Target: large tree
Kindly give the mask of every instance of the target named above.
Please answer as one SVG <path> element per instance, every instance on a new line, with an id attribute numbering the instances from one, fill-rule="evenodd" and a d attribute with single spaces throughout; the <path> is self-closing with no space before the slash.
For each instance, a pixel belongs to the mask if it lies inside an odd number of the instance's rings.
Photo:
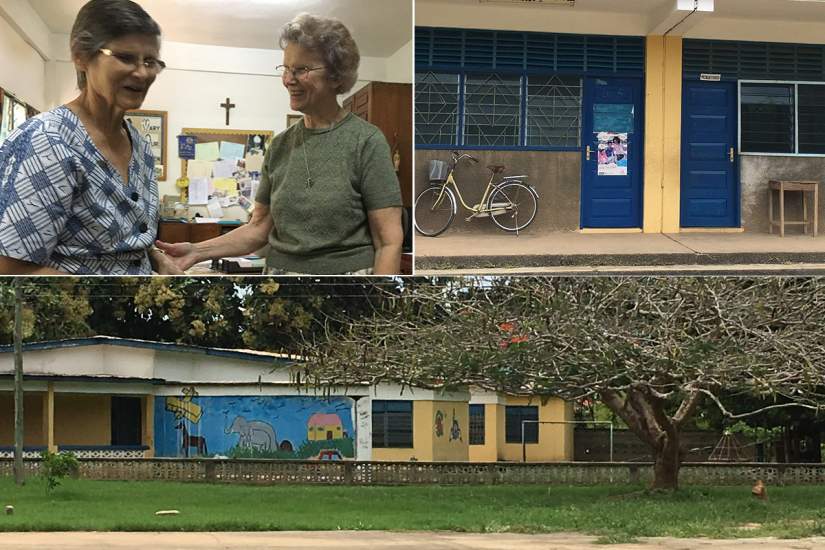
<path id="1" fill-rule="evenodd" d="M 409 281 L 398 297 L 387 301 L 370 317 L 355 319 L 349 329 L 326 345 L 307 346 L 308 374 L 315 383 L 375 382 L 385 380 L 433 388 L 472 386 L 511 393 L 561 397 L 566 399 L 599 398 L 650 448 L 654 457 L 654 488 L 676 489 L 681 458 L 680 432 L 702 402 L 718 407 L 729 418 L 740 418 L 775 408 L 798 406 L 816 410 L 824 403 L 825 337 L 820 325 L 825 317 L 825 283 L 818 279 L 652 278 L 552 278 L 474 279 L 432 283 Z M 754 397 L 759 405 L 745 411 L 731 409 L 721 398 L 739 393 Z"/>

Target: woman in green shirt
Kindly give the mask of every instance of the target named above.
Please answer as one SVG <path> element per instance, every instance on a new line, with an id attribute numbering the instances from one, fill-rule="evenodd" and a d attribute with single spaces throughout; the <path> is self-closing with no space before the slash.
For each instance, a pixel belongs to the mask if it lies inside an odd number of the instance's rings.
<path id="1" fill-rule="evenodd" d="M 249 223 L 223 236 L 200 243 L 156 243 L 182 270 L 206 259 L 247 254 L 269 244 L 265 273 L 277 275 L 300 274 L 398 274 L 403 237 L 401 221 L 401 196 L 388 145 L 380 129 L 341 108 L 337 96 L 351 90 L 356 81 L 360 58 L 357 46 L 347 28 L 335 19 L 301 14 L 283 28 L 279 43 L 284 51 L 284 63 L 278 68 L 289 97 L 290 109 L 303 113 L 303 119 L 274 138 L 266 153 L 254 211 Z"/>

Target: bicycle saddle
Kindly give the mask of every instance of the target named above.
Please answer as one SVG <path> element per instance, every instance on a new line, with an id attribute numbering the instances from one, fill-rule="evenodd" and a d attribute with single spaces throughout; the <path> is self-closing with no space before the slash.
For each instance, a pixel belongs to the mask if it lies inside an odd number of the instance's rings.
<path id="1" fill-rule="evenodd" d="M 487 168 L 493 172 L 495 174 L 500 173 L 504 171 L 505 167 L 504 165 L 488 165 Z"/>

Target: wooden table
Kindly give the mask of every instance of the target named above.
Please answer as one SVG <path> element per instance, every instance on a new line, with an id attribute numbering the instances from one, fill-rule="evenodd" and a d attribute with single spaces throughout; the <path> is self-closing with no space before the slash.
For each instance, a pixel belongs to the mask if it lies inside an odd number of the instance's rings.
<path id="1" fill-rule="evenodd" d="M 818 181 L 798 181 L 770 180 L 769 185 L 769 217 L 770 227 L 769 232 L 772 233 L 774 225 L 779 225 L 780 237 L 784 237 L 784 233 L 785 225 L 803 225 L 803 230 L 807 235 L 807 224 L 809 223 L 807 205 L 805 198 L 805 194 L 809 192 L 813 194 L 812 236 L 816 238 L 818 229 Z M 784 195 L 785 191 L 797 191 L 802 193 L 803 216 L 802 220 L 787 221 L 785 218 Z M 779 221 L 775 220 L 773 213 L 773 192 L 778 190 L 779 198 Z"/>

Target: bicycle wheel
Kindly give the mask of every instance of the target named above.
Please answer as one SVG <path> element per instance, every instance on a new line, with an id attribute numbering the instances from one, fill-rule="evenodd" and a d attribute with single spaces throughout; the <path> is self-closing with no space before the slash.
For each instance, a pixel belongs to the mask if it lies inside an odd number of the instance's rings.
<path id="1" fill-rule="evenodd" d="M 512 181 L 503 183 L 497 186 L 490 196 L 488 203 L 491 218 L 496 225 L 505 231 L 516 232 L 526 228 L 535 218 L 537 211 L 537 199 L 533 191 L 527 186 L 519 182 Z"/>
<path id="2" fill-rule="evenodd" d="M 452 222 L 455 215 L 456 205 L 455 197 L 449 189 L 437 185 L 426 189 L 417 196 L 414 205 L 414 224 L 417 231 L 423 235 L 434 237 L 445 231 Z"/>

